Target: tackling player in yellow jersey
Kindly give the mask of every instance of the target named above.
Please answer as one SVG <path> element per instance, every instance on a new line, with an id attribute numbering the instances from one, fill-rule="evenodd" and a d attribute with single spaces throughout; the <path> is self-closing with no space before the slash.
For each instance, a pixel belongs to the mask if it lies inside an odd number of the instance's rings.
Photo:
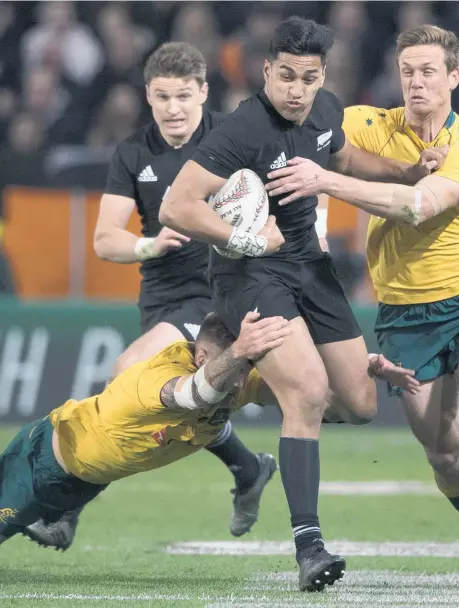
<path id="1" fill-rule="evenodd" d="M 454 33 L 431 25 L 425 25 L 402 33 L 398 38 L 396 52 L 405 107 L 387 110 L 364 106 L 351 107 L 346 110 L 343 128 L 354 146 L 390 158 L 415 163 L 421 153 L 428 153 L 435 173 L 424 178 L 413 187 L 362 182 L 322 171 L 319 167 L 305 166 L 321 191 L 340 198 L 372 214 L 370 219 L 367 243 L 367 254 L 371 276 L 378 295 L 379 305 L 375 330 L 383 354 L 393 362 L 416 370 L 416 376 L 423 384 L 417 395 L 402 393 L 402 401 L 413 432 L 423 446 L 440 489 L 459 511 L 459 241 L 459 117 L 451 108 L 451 92 L 459 83 L 459 41 Z"/>
<path id="2" fill-rule="evenodd" d="M 282 343 L 291 330 L 286 320 L 281 317 L 272 317 L 258 320 L 259 314 L 251 312 L 243 319 L 239 336 L 236 341 L 216 314 L 212 313 L 204 320 L 195 345 L 184 341 L 175 342 L 150 359 L 133 365 L 112 381 L 101 394 L 81 401 L 70 400 L 42 420 L 29 424 L 20 431 L 0 457 L 0 543 L 18 533 L 22 533 L 40 517 L 47 523 L 59 520 L 64 512 L 80 508 L 98 495 L 110 483 L 127 476 L 161 467 L 190 455 L 212 442 L 224 426 L 232 413 L 247 403 L 274 404 L 276 400 L 251 363 Z M 369 372 L 385 378 L 414 393 L 420 388 L 412 371 L 398 368 L 379 355 L 369 355 Z M 257 519 L 261 492 L 255 496 L 243 495 L 246 521 L 232 523 L 250 528 Z M 329 418 L 335 422 L 345 410 L 330 396 Z M 241 518 L 241 511 L 234 510 L 233 518 Z M 276 469 L 272 458 L 273 467 L 269 471 L 269 479 Z"/>

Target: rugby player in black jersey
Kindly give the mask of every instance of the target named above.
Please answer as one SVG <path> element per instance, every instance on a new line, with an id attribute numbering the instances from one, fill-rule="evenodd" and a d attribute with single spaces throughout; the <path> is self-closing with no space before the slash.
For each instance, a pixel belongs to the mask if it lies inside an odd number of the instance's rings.
<path id="1" fill-rule="evenodd" d="M 103 259 L 120 263 L 141 263 L 142 281 L 139 302 L 142 336 L 129 346 L 116 363 L 113 375 L 117 375 L 133 364 L 153 356 L 169 344 L 181 340 L 194 341 L 204 318 L 212 308 L 208 280 L 208 245 L 161 226 L 158 217 L 161 201 L 184 163 L 193 155 L 197 146 L 213 128 L 222 121 L 225 115 L 203 109 L 208 91 L 205 60 L 200 51 L 189 44 L 175 42 L 162 45 L 148 59 L 144 70 L 147 99 L 152 109 L 153 121 L 119 144 L 111 160 L 105 192 L 102 197 L 94 241 L 96 254 Z M 224 462 L 233 474 L 236 482 L 230 526 L 232 535 L 240 536 L 248 532 L 257 519 L 261 493 L 276 469 L 275 459 L 268 453 L 255 454 L 246 448 L 228 422 L 212 444 L 206 448 Z M 29 537 L 43 545 L 67 549 L 73 540 L 79 512 L 69 512 L 60 521 L 46 526 L 42 520 L 25 529 Z M 142 223 L 142 239 L 125 229 L 134 210 L 139 213 Z"/>
<path id="2" fill-rule="evenodd" d="M 319 165 L 366 179 L 414 183 L 429 171 L 421 163 L 411 166 L 358 150 L 347 141 L 342 129 L 343 107 L 335 96 L 322 88 L 325 77 L 326 54 L 332 45 L 332 33 L 328 28 L 298 17 L 291 17 L 277 26 L 264 65 L 265 86 L 263 91 L 242 102 L 238 109 L 210 134 L 180 172 L 163 201 L 159 216 L 161 223 L 188 236 L 242 254 L 240 260 L 223 257 L 211 251 L 211 285 L 216 311 L 234 334 L 247 311 L 256 310 L 264 317 L 279 315 L 290 320 L 292 331 L 281 346 L 270 352 L 255 364 L 277 399 L 284 415 L 279 448 L 280 471 L 290 511 L 300 573 L 299 590 L 320 590 L 341 577 L 345 568 L 344 558 L 330 554 L 325 550 L 317 510 L 320 472 L 318 440 L 323 412 L 334 401 L 348 411 L 355 421 L 370 421 L 376 412 L 376 387 L 368 366 L 368 355 L 360 330 L 338 281 L 330 256 L 320 250 L 315 228 L 317 197 L 304 198 L 286 206 L 278 206 L 279 197 L 270 197 L 270 221 L 260 234 L 244 233 L 222 221 L 206 203 L 208 196 L 218 191 L 232 173 L 244 167 L 252 169 L 267 185 L 270 173 L 286 166 L 290 159 L 309 158 Z"/>

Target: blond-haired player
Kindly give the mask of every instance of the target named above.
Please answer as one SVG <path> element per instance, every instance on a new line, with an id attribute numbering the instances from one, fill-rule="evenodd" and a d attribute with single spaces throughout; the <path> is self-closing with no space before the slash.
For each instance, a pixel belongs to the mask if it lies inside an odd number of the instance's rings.
<path id="1" fill-rule="evenodd" d="M 416 376 L 423 384 L 417 395 L 402 393 L 402 400 L 412 430 L 424 448 L 440 489 L 459 510 L 459 247 L 459 117 L 451 108 L 451 93 L 459 82 L 459 41 L 454 33 L 432 25 L 425 25 L 402 33 L 398 38 L 396 51 L 405 106 L 390 110 L 361 106 L 346 109 L 343 128 L 354 145 L 388 158 L 415 162 L 421 153 L 430 153 L 431 167 L 439 169 L 412 187 L 399 185 L 368 183 L 326 172 L 308 163 L 302 163 L 303 184 L 288 199 L 292 200 L 305 188 L 313 188 L 343 199 L 372 214 L 369 225 L 367 252 L 371 276 L 378 296 L 379 306 L 375 329 L 382 352 L 393 362 L 416 370 Z"/>

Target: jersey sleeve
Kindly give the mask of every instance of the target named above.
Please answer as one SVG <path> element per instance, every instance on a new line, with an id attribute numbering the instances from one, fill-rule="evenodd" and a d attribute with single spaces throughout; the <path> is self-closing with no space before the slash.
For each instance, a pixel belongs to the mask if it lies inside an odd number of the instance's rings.
<path id="1" fill-rule="evenodd" d="M 168 382 L 174 378 L 190 375 L 197 371 L 193 361 L 193 357 L 189 347 L 186 342 L 178 342 L 169 346 L 152 358 L 140 375 L 138 381 L 137 392 L 139 400 L 143 406 L 152 411 L 164 410 L 165 406 L 161 403 L 161 392 L 163 388 Z"/>
<path id="2" fill-rule="evenodd" d="M 125 154 L 119 145 L 112 157 L 109 168 L 106 182 L 105 193 L 123 196 L 133 199 L 135 199 L 135 177 L 130 171 L 126 163 Z"/>
<path id="3" fill-rule="evenodd" d="M 144 370 L 141 375 L 138 382 L 138 394 L 139 400 L 144 407 L 151 411 L 161 411 L 166 408 L 161 401 L 161 392 L 164 386 L 170 381 L 175 378 L 189 375 L 192 372 L 185 366 L 178 364 L 166 363 Z"/>
<path id="4" fill-rule="evenodd" d="M 375 154 L 379 154 L 381 147 L 381 130 L 385 127 L 381 123 L 381 118 L 385 113 L 385 111 L 365 105 L 348 107 L 344 111 L 343 129 L 350 142 L 355 146 L 359 148 Z"/>
<path id="5" fill-rule="evenodd" d="M 240 116 L 235 115 L 228 118 L 217 127 L 210 132 L 210 133 L 200 145 L 192 157 L 193 162 L 194 161 L 213 174 L 223 178 L 227 178 L 235 172 L 250 165 L 254 150 L 254 138 L 250 136 L 250 127 L 246 119 Z"/>
<path id="6" fill-rule="evenodd" d="M 446 178 L 451 180 L 459 184 L 459 139 L 449 150 L 445 161 L 441 169 L 433 173 L 433 175 Z"/>

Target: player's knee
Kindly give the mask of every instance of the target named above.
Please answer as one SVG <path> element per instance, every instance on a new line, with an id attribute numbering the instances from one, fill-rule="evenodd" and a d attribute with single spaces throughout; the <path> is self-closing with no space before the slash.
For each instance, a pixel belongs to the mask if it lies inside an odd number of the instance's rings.
<path id="1" fill-rule="evenodd" d="M 459 452 L 440 452 L 437 450 L 426 447 L 425 450 L 429 463 L 436 472 L 446 479 L 454 478 L 459 480 Z"/>
<path id="2" fill-rule="evenodd" d="M 326 375 L 319 373 L 315 378 L 310 376 L 296 379 L 295 385 L 289 386 L 279 393 L 278 397 L 283 413 L 284 417 L 301 419 L 308 418 L 312 415 L 317 415 L 318 419 L 321 418 L 326 405 L 326 399 L 328 388 L 328 381 Z"/>
<path id="3" fill-rule="evenodd" d="M 342 399 L 343 403 L 349 414 L 349 423 L 351 424 L 358 425 L 367 424 L 373 420 L 377 413 L 377 400 L 371 395 L 369 395 L 367 389 L 355 390 L 351 394 L 345 395 Z"/>

